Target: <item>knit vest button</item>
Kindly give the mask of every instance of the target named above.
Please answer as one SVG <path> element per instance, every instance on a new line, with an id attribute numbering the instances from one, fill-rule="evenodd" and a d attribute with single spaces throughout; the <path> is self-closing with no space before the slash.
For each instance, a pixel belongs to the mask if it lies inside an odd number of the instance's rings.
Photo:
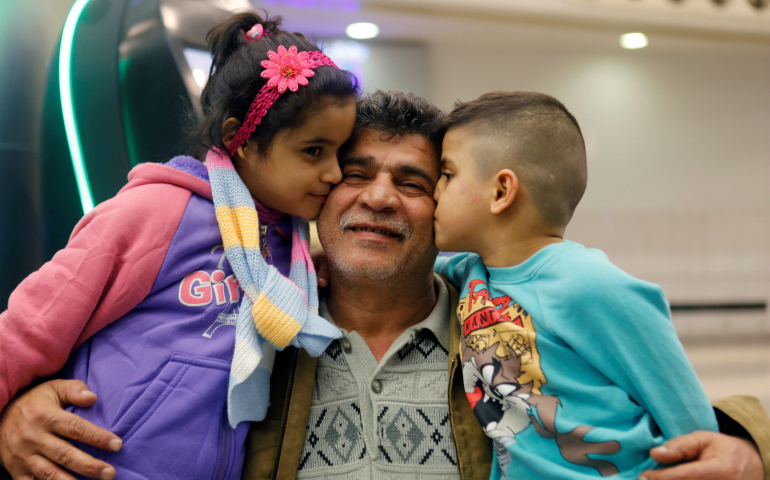
<path id="1" fill-rule="evenodd" d="M 344 352 L 348 354 L 352 352 L 352 345 L 349 339 L 343 337 L 340 341 L 340 345 Z"/>
<path id="2" fill-rule="evenodd" d="M 371 388 L 374 393 L 378 394 L 382 392 L 382 383 L 380 380 L 374 379 L 371 384 Z"/>

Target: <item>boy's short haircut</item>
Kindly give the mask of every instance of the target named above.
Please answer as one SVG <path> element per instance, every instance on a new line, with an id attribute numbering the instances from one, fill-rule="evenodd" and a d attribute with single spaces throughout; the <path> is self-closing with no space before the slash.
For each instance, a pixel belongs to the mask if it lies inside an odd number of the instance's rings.
<path id="1" fill-rule="evenodd" d="M 535 205 L 544 222 L 553 227 L 563 228 L 567 225 L 585 191 L 587 180 L 585 144 L 577 121 L 561 102 L 546 94 L 530 92 L 493 92 L 485 94 L 473 101 L 463 103 L 458 102 L 443 123 L 443 132 L 462 127 L 472 128 L 478 137 L 477 143 L 492 147 L 493 154 L 482 156 L 486 164 L 479 164 L 479 174 L 492 175 L 505 168 L 511 168 L 531 194 Z"/>

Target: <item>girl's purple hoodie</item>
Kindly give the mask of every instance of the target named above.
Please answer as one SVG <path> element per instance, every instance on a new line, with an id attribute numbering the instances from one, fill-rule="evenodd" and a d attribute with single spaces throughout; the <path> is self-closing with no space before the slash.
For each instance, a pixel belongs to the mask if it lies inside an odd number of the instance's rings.
<path id="1" fill-rule="evenodd" d="M 191 157 L 177 157 L 166 165 L 143 164 L 130 171 L 129 182 L 116 197 L 99 205 L 78 223 L 66 248 L 20 284 L 9 299 L 8 309 L 0 315 L 0 410 L 20 390 L 36 380 L 63 370 L 64 377 L 83 380 L 100 398 L 92 408 L 73 409 L 78 415 L 119 435 L 125 444 L 119 453 L 111 453 L 81 445 L 87 452 L 114 465 L 119 479 L 240 479 L 244 456 L 244 443 L 249 424 L 243 422 L 234 430 L 228 426 L 226 407 L 227 385 L 234 344 L 234 326 L 242 293 L 224 254 L 205 166 Z M 261 223 L 267 223 L 268 262 L 288 276 L 291 248 L 291 220 L 258 205 Z"/>

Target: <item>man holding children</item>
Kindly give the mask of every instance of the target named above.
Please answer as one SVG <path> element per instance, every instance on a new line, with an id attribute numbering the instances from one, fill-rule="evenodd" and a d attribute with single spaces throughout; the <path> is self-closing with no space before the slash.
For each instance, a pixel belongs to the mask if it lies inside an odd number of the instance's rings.
<path id="1" fill-rule="evenodd" d="M 467 125 L 490 129 L 480 120 L 457 126 L 444 140 L 441 111 L 414 95 L 379 92 L 360 101 L 352 140 L 339 157 L 343 180 L 332 190 L 318 219 L 319 236 L 328 258 L 328 286 L 322 293 L 321 314 L 344 333 L 317 359 L 291 347 L 278 354 L 271 381 L 271 404 L 265 420 L 251 425 L 243 478 L 369 478 L 472 479 L 505 478 L 510 472 L 554 473 L 573 478 L 644 470 L 655 465 L 646 452 L 663 440 L 697 429 L 716 429 L 716 420 L 679 350 L 671 363 L 648 357 L 654 378 L 680 383 L 681 392 L 651 392 L 647 379 L 637 377 L 635 360 L 649 351 L 625 344 L 620 325 L 608 342 L 591 353 L 591 339 L 549 338 L 539 317 L 561 301 L 549 297 L 540 311 L 534 308 L 495 283 L 502 268 L 525 266 L 530 269 L 510 282 L 521 286 L 543 268 L 557 284 L 561 271 L 547 269 L 555 248 L 569 249 L 577 269 L 600 262 L 601 277 L 611 269 L 610 289 L 621 279 L 629 287 L 607 308 L 624 319 L 636 309 L 666 321 L 668 307 L 658 289 L 613 271 L 604 258 L 585 260 L 583 248 L 562 240 L 564 229 L 585 187 L 584 160 L 566 180 L 517 165 L 474 165 L 469 156 L 493 161 L 503 148 L 493 142 L 474 142 Z M 763 478 L 762 454 L 768 470 L 770 420 L 755 400 L 730 398 L 717 405 L 721 429 L 748 440 L 703 431 L 674 439 L 652 456 L 661 463 L 695 460 L 670 469 L 642 473 L 648 479 L 713 478 Z M 95 399 L 81 395 L 82 383 L 57 381 L 33 389 L 7 408 L 0 423 L 0 454 L 5 462 L 39 454 L 75 470 L 98 473 L 93 460 L 33 433 L 36 425 L 53 418 L 47 431 L 105 448 L 115 439 L 107 432 L 60 415 L 58 401 L 90 405 Z M 536 157 L 549 149 L 568 158 L 581 155 L 579 127 L 544 94 L 502 95 L 486 98 L 489 116 L 505 124 L 512 101 L 519 101 L 518 131 L 504 141 L 517 144 L 509 150 Z M 445 250 L 477 252 L 479 256 L 440 260 L 436 269 L 456 285 L 433 273 L 438 243 Z M 548 379 L 571 375 L 560 395 L 545 390 Z M 545 341 L 565 356 L 559 362 L 541 356 Z M 586 307 L 566 294 L 558 308 L 565 312 Z M 676 350 L 675 335 L 667 330 L 651 336 Z M 531 436 L 551 449 L 523 450 Z M 566 409 L 572 394 L 582 406 L 578 416 Z M 549 131 L 552 139 L 573 138 L 563 145 L 547 143 L 541 132 Z M 560 332 L 583 333 L 566 323 L 557 325 Z M 470 181 L 479 172 L 492 179 L 487 184 Z M 459 325 L 457 314 L 466 321 L 473 315 L 482 323 Z M 564 430 L 563 415 L 575 427 Z M 575 370 L 556 372 L 559 363 Z M 599 426 L 602 413 L 613 419 Z M 668 329 L 663 322 L 643 325 Z M 516 229 L 503 224 L 515 217 Z M 438 165 L 443 139 L 444 163 Z M 595 399 L 595 412 L 585 396 Z"/>

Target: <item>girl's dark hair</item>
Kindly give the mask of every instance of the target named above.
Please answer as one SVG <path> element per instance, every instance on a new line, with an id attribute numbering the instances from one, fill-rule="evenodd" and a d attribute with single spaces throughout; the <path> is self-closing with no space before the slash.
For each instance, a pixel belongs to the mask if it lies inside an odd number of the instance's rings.
<path id="1" fill-rule="evenodd" d="M 210 31 L 207 38 L 212 57 L 210 77 L 201 95 L 201 103 L 204 119 L 191 131 L 198 145 L 205 151 L 213 147 L 224 147 L 223 138 L 228 132 L 223 132 L 223 126 L 226 120 L 233 117 L 243 122 L 256 95 L 267 80 L 259 76 L 264 69 L 260 63 L 267 58 L 268 50 L 276 51 L 279 45 L 286 47 L 296 46 L 299 51 L 316 51 L 320 49 L 301 34 L 288 32 L 280 29 L 281 17 L 275 17 L 264 20 L 256 12 L 243 12 L 233 16 Z M 357 80 L 353 74 L 326 65 L 314 70 L 315 75 L 309 79 L 309 85 L 300 87 L 297 92 L 285 91 L 269 110 L 250 138 L 256 142 L 259 154 L 267 152 L 275 136 L 280 130 L 296 128 L 302 125 L 310 114 L 315 112 L 329 101 L 343 101 L 356 97 L 358 92 Z M 259 40 L 247 43 L 244 34 L 259 22 L 267 33 Z"/>

